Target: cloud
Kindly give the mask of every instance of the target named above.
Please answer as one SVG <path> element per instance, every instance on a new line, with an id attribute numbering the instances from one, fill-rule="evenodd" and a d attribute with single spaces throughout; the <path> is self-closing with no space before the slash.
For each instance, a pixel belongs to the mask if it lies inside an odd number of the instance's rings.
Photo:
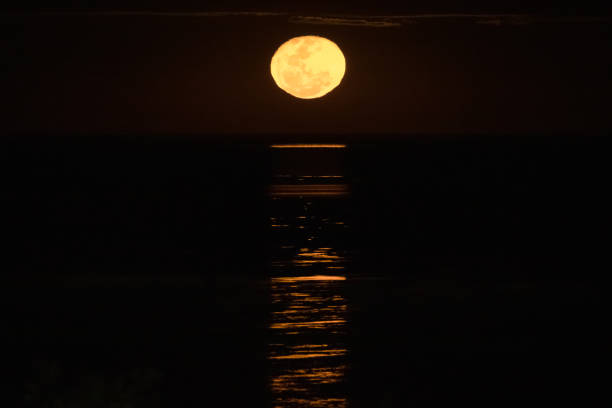
<path id="1" fill-rule="evenodd" d="M 463 23 L 493 25 L 519 25 L 532 24 L 555 23 L 572 23 L 576 24 L 585 23 L 608 23 L 612 22 L 612 16 L 554 16 L 519 14 L 464 14 L 456 13 L 454 14 L 428 14 L 406 15 L 373 16 L 372 18 L 402 24 L 412 24 L 432 22 L 442 22 Z"/>
<path id="2" fill-rule="evenodd" d="M 128 10 L 113 10 L 99 11 L 93 10 L 89 11 L 85 10 L 81 11 L 63 11 L 43 10 L 36 12 L 16 12 L 8 13 L 10 15 L 22 15 L 26 16 L 30 15 L 45 16 L 99 16 L 103 17 L 106 16 L 157 16 L 180 17 L 217 17 L 248 16 L 263 17 L 272 16 L 285 16 L 289 13 L 283 12 L 247 11 L 225 11 L 209 12 L 187 11 L 148 11 L 136 10 L 132 11 Z M 8 14 L 3 12 L 3 15 Z"/>
<path id="3" fill-rule="evenodd" d="M 393 27 L 398 27 L 402 25 L 402 23 L 398 21 L 390 21 L 387 19 L 366 18 L 342 17 L 328 17 L 306 16 L 292 16 L 288 18 L 290 23 L 307 24 L 332 25 L 357 26 L 382 28 Z"/>
<path id="4" fill-rule="evenodd" d="M 286 12 L 250 11 L 217 11 L 213 12 L 183 11 L 124 11 L 120 10 L 98 11 L 43 11 L 34 12 L 21 12 L 1 13 L 0 16 L 44 16 L 48 17 L 59 16 L 94 16 L 107 17 L 152 16 L 209 18 L 228 17 L 286 17 L 290 23 L 301 24 L 334 25 L 381 28 L 399 27 L 404 25 L 421 24 L 431 22 L 442 22 L 470 24 L 478 24 L 498 26 L 508 25 L 543 24 L 563 23 L 567 24 L 612 23 L 612 16 L 554 16 L 519 14 L 425 14 L 403 15 L 376 15 L 372 16 L 356 15 L 296 15 Z"/>
<path id="5" fill-rule="evenodd" d="M 429 14 L 362 16 L 290 16 L 288 22 L 304 24 L 339 25 L 384 28 L 432 22 L 441 23 L 439 22 L 470 24 L 478 24 L 499 26 L 506 25 L 547 24 L 561 23 L 565 24 L 612 23 L 612 16 L 589 16 L 565 17 L 519 14 Z"/>

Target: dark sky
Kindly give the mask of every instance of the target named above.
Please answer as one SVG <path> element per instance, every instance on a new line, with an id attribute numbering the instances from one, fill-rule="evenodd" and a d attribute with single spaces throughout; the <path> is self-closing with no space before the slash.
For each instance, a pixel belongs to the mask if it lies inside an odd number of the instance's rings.
<path id="1" fill-rule="evenodd" d="M 612 130 L 612 115 L 608 115 L 611 91 L 610 22 L 606 10 L 586 7 L 551 7 L 552 1 L 523 6 L 516 2 L 502 2 L 493 10 L 482 2 L 467 2 L 460 10 L 450 2 L 413 2 L 409 10 L 386 3 L 325 6 L 322 2 L 290 3 L 283 8 L 280 2 L 234 3 L 224 6 L 213 2 L 199 8 L 192 1 L 175 2 L 172 9 L 160 3 L 127 2 L 61 9 L 76 14 L 62 14 L 59 1 L 50 13 L 37 13 L 35 3 L 7 8 L 0 18 L 3 74 L 0 78 L 3 132 L 100 133 L 346 133 L 458 133 L 607 132 Z M 338 44 L 347 58 L 347 74 L 339 87 L 322 99 L 298 101 L 276 87 L 269 73 L 269 61 L 277 46 L 293 36 L 308 34 L 326 36 Z M 244 10 L 277 11 L 279 15 L 240 15 L 164 14 L 171 10 Z M 397 17 L 406 14 L 451 13 L 529 13 L 529 17 L 503 16 Z M 318 20 L 319 24 L 308 24 L 309 18 L 331 16 L 344 20 Z M 136 11 L 132 14 L 103 14 L 112 10 Z M 158 14 L 137 14 L 144 10 L 155 10 Z M 378 18 L 382 14 L 396 17 Z"/>
<path id="2" fill-rule="evenodd" d="M 415 0 L 407 1 L 385 0 L 342 0 L 338 1 L 320 0 L 174 0 L 52 0 L 45 1 L 37 0 L 6 0 L 1 7 L 6 10 L 75 9 L 115 10 L 120 9 L 129 10 L 264 10 L 302 12 L 365 13 L 431 13 L 468 12 L 541 13 L 563 15 L 575 15 L 608 13 L 612 7 L 600 1 L 574 0 L 465 0 L 459 2 L 455 0 Z"/>

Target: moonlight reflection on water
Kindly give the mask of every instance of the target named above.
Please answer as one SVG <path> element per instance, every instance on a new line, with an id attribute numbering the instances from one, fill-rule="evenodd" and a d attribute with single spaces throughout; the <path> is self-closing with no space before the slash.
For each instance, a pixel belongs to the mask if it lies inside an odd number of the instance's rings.
<path id="1" fill-rule="evenodd" d="M 338 247 L 332 238 L 348 228 L 346 220 L 337 214 L 326 212 L 330 204 L 341 203 L 348 194 L 348 188 L 341 176 L 300 176 L 279 184 L 273 184 L 270 189 L 271 200 L 275 203 L 275 210 L 270 218 L 270 227 L 275 235 L 271 266 L 272 276 L 269 280 L 272 306 L 272 314 L 269 326 L 270 337 L 268 357 L 271 365 L 270 389 L 273 396 L 274 406 L 279 408 L 306 407 L 338 408 L 347 406 L 347 398 L 345 394 L 347 344 L 347 301 L 344 295 L 347 259 L 345 251 Z"/>

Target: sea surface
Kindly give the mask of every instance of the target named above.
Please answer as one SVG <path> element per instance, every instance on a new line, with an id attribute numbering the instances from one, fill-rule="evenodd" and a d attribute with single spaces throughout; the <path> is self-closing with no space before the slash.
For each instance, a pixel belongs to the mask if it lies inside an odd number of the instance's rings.
<path id="1" fill-rule="evenodd" d="M 7 364 L 13 374 L 5 386 L 16 406 L 159 407 L 247 406 L 290 407 L 386 407 L 428 403 L 555 403 L 565 400 L 589 406 L 604 394 L 603 359 L 608 346 L 600 263 L 603 259 L 600 222 L 605 206 L 599 187 L 604 175 L 598 140 L 511 139 L 493 142 L 486 140 L 342 144 L 332 146 L 274 147 L 269 144 L 208 146 L 194 142 L 86 141 L 63 138 L 50 141 L 13 141 L 10 165 L 14 176 L 5 183 L 11 216 L 7 232 L 14 242 L 6 256 L 10 271 L 2 292 L 5 333 L 11 351 Z"/>

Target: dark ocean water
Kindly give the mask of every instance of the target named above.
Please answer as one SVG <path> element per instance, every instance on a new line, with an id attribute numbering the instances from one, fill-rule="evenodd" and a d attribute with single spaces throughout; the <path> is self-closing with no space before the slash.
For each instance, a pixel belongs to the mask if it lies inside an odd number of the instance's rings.
<path id="1" fill-rule="evenodd" d="M 571 401 L 583 404 L 598 400 L 606 390 L 599 372 L 607 347 L 603 294 L 606 165 L 603 141 L 595 137 L 536 137 L 528 138 L 474 138 L 350 144 L 340 149 L 273 149 L 267 144 L 206 144 L 192 140 L 142 139 L 12 138 L 6 145 L 9 156 L 5 181 L 7 250 L 5 256 L 7 275 L 3 296 L 12 380 L 5 385 L 17 406 L 153 407 L 158 406 L 383 407 L 425 403 Z"/>

